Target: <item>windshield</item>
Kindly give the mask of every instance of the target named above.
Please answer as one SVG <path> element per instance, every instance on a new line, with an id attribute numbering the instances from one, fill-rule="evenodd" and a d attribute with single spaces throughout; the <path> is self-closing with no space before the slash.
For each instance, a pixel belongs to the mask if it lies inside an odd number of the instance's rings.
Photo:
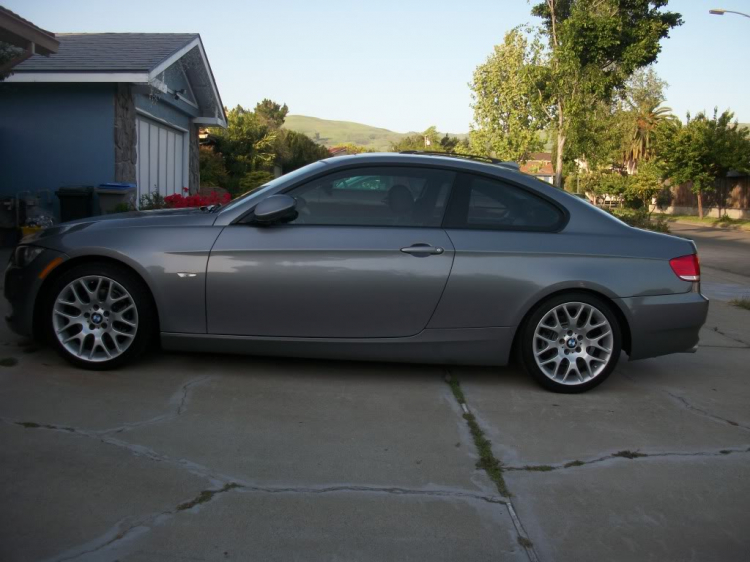
<path id="1" fill-rule="evenodd" d="M 257 188 L 251 190 L 241 195 L 234 199 L 220 210 L 224 211 L 235 208 L 244 202 L 248 198 L 259 194 L 265 191 L 271 190 L 276 187 L 287 182 L 291 182 L 297 178 L 306 175 L 317 167 L 323 166 L 322 162 L 316 162 L 285 174 Z"/>

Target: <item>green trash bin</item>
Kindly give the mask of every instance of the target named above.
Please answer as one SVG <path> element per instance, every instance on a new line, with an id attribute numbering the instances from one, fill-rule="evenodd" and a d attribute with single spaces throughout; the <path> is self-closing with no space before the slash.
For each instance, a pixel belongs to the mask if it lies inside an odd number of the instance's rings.
<path id="1" fill-rule="evenodd" d="M 130 183 L 119 183 L 113 182 L 111 183 L 101 184 L 95 189 L 98 196 L 100 214 L 106 214 L 114 212 L 119 204 L 127 204 L 131 202 L 135 203 L 137 188 L 136 184 Z"/>
<path id="2" fill-rule="evenodd" d="M 60 201 L 61 218 L 61 222 L 66 222 L 83 218 L 91 217 L 93 215 L 92 204 L 94 190 L 94 186 L 62 186 L 55 192 Z"/>

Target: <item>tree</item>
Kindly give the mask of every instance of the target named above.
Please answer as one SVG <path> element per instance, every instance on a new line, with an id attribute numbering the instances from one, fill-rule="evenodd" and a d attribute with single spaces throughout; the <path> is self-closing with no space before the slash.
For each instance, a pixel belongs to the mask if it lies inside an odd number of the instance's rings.
<path id="1" fill-rule="evenodd" d="M 660 10 L 667 5 L 667 0 L 599 0 L 595 3 L 588 0 L 546 0 L 533 7 L 532 14 L 542 19 L 541 33 L 547 41 L 546 65 L 537 66 L 536 84 L 540 99 L 550 120 L 555 124 L 556 140 L 555 185 L 562 186 L 562 171 L 567 138 L 574 126 L 597 101 L 610 101 L 614 90 L 623 86 L 628 78 L 639 68 L 644 67 L 655 61 L 661 49 L 660 41 L 667 37 L 671 29 L 682 24 L 681 14 Z"/>
<path id="2" fill-rule="evenodd" d="M 272 177 L 274 166 L 279 166 L 287 172 L 329 156 L 327 149 L 306 136 L 296 132 L 280 128 L 288 111 L 286 104 L 282 105 L 265 98 L 252 112 L 239 105 L 227 113 L 227 129 L 212 128 L 211 133 L 215 141 L 214 151 L 223 158 L 226 179 L 220 179 L 227 185 L 221 185 L 236 194 L 240 190 L 244 191 L 266 182 L 269 176 Z"/>
<path id="3" fill-rule="evenodd" d="M 733 121 L 734 114 L 728 110 L 719 115 L 716 108 L 711 119 L 701 112 L 692 119 L 689 114 L 685 126 L 678 120 L 662 124 L 657 131 L 657 149 L 664 166 L 666 174 L 677 184 L 691 182 L 693 193 L 697 195 L 699 217 L 703 219 L 703 192 L 713 191 L 716 179 L 725 177 L 730 170 L 741 172 L 750 172 L 750 131 L 739 127 L 737 120 Z"/>
<path id="4" fill-rule="evenodd" d="M 535 70 L 541 63 L 541 44 L 537 41 L 530 41 L 520 29 L 513 29 L 505 35 L 503 44 L 496 46 L 486 61 L 475 70 L 470 86 L 472 91 L 474 118 L 470 133 L 470 148 L 478 154 L 491 156 L 510 161 L 526 161 L 530 153 L 540 150 L 544 146 L 539 133 L 546 127 L 546 119 L 535 84 Z"/>
<path id="5" fill-rule="evenodd" d="M 629 176 L 624 194 L 627 201 L 631 202 L 630 206 L 634 208 L 633 202 L 637 202 L 637 206 L 641 208 L 649 215 L 653 212 L 652 201 L 664 188 L 663 170 L 659 163 L 653 159 L 642 163 L 638 168 L 637 173 Z"/>
<path id="6" fill-rule="evenodd" d="M 218 187 L 226 187 L 229 182 L 229 176 L 225 167 L 223 158 L 221 154 L 216 152 L 210 147 L 201 146 L 199 153 L 200 184 L 203 186 Z"/>
<path id="7" fill-rule="evenodd" d="M 654 156 L 654 138 L 656 130 L 664 121 L 674 119 L 671 108 L 660 105 L 665 101 L 664 90 L 668 85 L 658 77 L 653 69 L 638 69 L 628 81 L 621 95 L 621 103 L 626 130 L 624 141 L 624 163 L 630 174 L 635 172 L 641 160 L 648 161 Z"/>
<path id="8" fill-rule="evenodd" d="M 326 147 L 316 143 L 306 135 L 301 133 L 289 130 L 282 130 L 280 138 L 281 149 L 277 155 L 276 164 L 280 166 L 285 173 L 292 171 L 315 161 L 329 157 L 330 153 Z"/>
<path id="9" fill-rule="evenodd" d="M 456 137 L 452 137 L 446 134 L 441 137 L 435 126 L 431 126 L 423 132 L 407 136 L 402 138 L 397 142 L 391 142 L 391 152 L 414 151 L 454 152 L 461 141 Z"/>
<path id="10" fill-rule="evenodd" d="M 288 108 L 285 103 L 283 106 L 269 99 L 263 99 L 263 101 L 258 103 L 255 108 L 255 114 L 265 125 L 273 129 L 278 129 L 284 124 L 286 115 L 288 114 Z"/>

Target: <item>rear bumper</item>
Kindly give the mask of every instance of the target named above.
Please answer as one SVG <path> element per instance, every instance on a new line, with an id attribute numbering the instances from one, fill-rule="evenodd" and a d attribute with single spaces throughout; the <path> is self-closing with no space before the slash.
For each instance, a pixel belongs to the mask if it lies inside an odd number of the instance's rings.
<path id="1" fill-rule="evenodd" d="M 698 346 L 700 328 L 704 325 L 708 313 L 709 301 L 698 292 L 689 293 L 616 299 L 629 324 L 631 337 L 631 348 L 629 356 L 630 360 L 654 357 L 673 353 L 694 352 Z"/>

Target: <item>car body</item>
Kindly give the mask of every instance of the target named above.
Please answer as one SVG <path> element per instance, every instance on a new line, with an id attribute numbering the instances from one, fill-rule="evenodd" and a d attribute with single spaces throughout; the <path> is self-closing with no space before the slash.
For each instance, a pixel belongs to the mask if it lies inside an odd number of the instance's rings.
<path id="1" fill-rule="evenodd" d="M 18 251 L 35 254 L 31 260 L 15 257 L 6 271 L 6 296 L 14 308 L 8 322 L 17 333 L 41 337 L 50 321 L 48 294 L 57 279 L 73 267 L 92 262 L 112 264 L 140 281 L 150 298 L 162 346 L 173 350 L 241 353 L 286 356 L 502 366 L 507 364 L 525 321 L 544 303 L 561 295 L 591 295 L 617 326 L 619 345 L 632 360 L 694 350 L 709 304 L 701 294 L 698 274 L 680 276 L 670 260 L 684 258 L 698 262 L 692 241 L 632 228 L 590 204 L 507 166 L 469 159 L 419 154 L 370 154 L 326 159 L 281 177 L 221 208 L 145 211 L 95 217 L 61 225 L 24 239 Z M 292 197 L 295 206 L 283 220 L 264 222 L 254 215 L 261 205 L 283 207 Z"/>

